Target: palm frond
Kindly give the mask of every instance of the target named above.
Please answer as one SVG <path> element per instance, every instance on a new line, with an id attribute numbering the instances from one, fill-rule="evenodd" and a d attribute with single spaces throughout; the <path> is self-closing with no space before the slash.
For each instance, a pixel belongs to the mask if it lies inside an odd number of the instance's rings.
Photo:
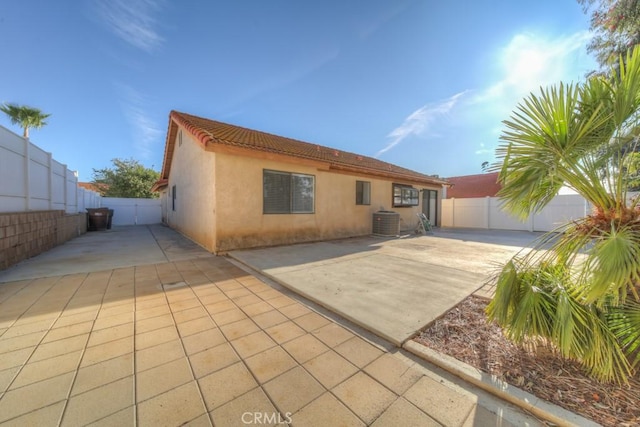
<path id="1" fill-rule="evenodd" d="M 609 328 L 620 343 L 624 352 L 631 361 L 633 368 L 637 368 L 640 364 L 640 304 L 636 301 L 628 301 L 625 305 L 613 308 L 607 315 L 606 320 Z"/>
<path id="2" fill-rule="evenodd" d="M 615 223 L 612 223 L 610 229 L 599 236 L 589 254 L 584 267 L 585 275 L 582 283 L 585 302 L 591 303 L 602 299 L 607 296 L 612 297 L 615 304 L 624 303 L 628 294 L 636 292 L 635 285 L 640 283 L 640 232 L 629 226 L 618 227 Z"/>

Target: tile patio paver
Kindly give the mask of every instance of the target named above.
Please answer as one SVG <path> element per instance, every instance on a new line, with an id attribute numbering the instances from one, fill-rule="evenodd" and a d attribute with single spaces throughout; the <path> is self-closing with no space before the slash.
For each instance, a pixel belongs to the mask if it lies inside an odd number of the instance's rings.
<path id="1" fill-rule="evenodd" d="M 299 411 L 291 416 L 294 425 L 308 426 L 313 425 L 331 426 L 360 427 L 364 427 L 365 423 L 361 421 L 358 417 L 334 396 L 329 393 L 325 393 Z M 413 424 L 399 423 L 394 426 L 399 426 L 403 425 L 408 426 Z"/>
<path id="2" fill-rule="evenodd" d="M 52 405 L 47 406 L 34 411 L 30 412 L 12 420 L 2 424 L 3 426 L 10 427 L 36 426 L 41 427 L 56 427 L 65 407 L 65 402 L 61 401 Z"/>
<path id="3" fill-rule="evenodd" d="M 245 422 L 249 425 L 248 421 L 254 422 L 255 418 L 254 414 L 273 414 L 277 412 L 276 409 L 260 387 L 257 387 L 252 390 L 225 404 L 212 411 L 211 414 L 213 421 L 216 425 L 225 426 L 243 425 L 243 415 Z M 261 423 L 260 426 L 277 426 L 277 419 L 275 423 Z M 281 414 L 281 419 L 284 420 L 284 415 Z"/>
<path id="4" fill-rule="evenodd" d="M 417 427 L 439 427 L 441 425 L 426 414 L 404 399 L 403 398 L 399 398 L 370 426 L 375 427 L 394 427 L 402 425 Z M 480 426 L 499 425 L 502 424 L 476 424 Z"/>
<path id="5" fill-rule="evenodd" d="M 28 359 L 33 352 L 36 347 L 34 346 L 20 349 L 0 354 L 0 371 L 10 368 L 22 366 Z M 4 343 L 0 338 L 0 342 Z"/>
<path id="6" fill-rule="evenodd" d="M 13 390 L 6 392 L 0 399 L 0 422 L 13 418 L 50 405 L 57 402 L 65 400 L 73 380 L 73 373 L 68 373 L 35 383 Z"/>
<path id="7" fill-rule="evenodd" d="M 264 331 L 259 331 L 234 340 L 230 342 L 241 357 L 246 358 L 275 346 L 276 344 Z"/>
<path id="8" fill-rule="evenodd" d="M 159 316 L 142 320 L 136 320 L 135 325 L 135 329 L 137 333 L 141 333 L 148 332 L 165 327 L 174 325 L 174 318 L 169 314 L 165 314 Z"/>
<path id="9" fill-rule="evenodd" d="M 71 393 L 72 396 L 100 387 L 126 377 L 133 375 L 133 354 L 129 353 L 103 362 L 79 369 Z"/>
<path id="10" fill-rule="evenodd" d="M 192 369 L 197 379 L 201 378 L 209 374 L 241 361 L 240 359 L 231 346 L 227 343 L 223 343 L 219 345 L 194 354 L 189 357 Z"/>
<path id="11" fill-rule="evenodd" d="M 136 335 L 135 342 L 135 346 L 136 350 L 141 350 L 174 340 L 179 338 L 178 331 L 174 325 Z"/>
<path id="12" fill-rule="evenodd" d="M 294 359 L 290 356 L 280 347 L 274 347 L 248 358 L 244 360 L 253 374 L 260 383 L 264 383 L 281 374 L 296 366 L 297 364 Z"/>
<path id="13" fill-rule="evenodd" d="M 188 355 L 191 355 L 216 346 L 227 341 L 226 340 L 220 330 L 216 328 L 189 336 L 182 339 L 182 343 Z"/>
<path id="14" fill-rule="evenodd" d="M 475 402 L 473 396 L 433 380 L 425 367 L 371 342 L 367 337 L 319 313 L 313 307 L 245 272 L 224 258 L 209 255 L 172 262 L 0 284 L 0 426 L 150 425 L 239 425 L 260 419 L 260 425 L 319 425 L 374 426 L 451 424 L 470 425 L 476 420 L 509 424 Z"/>
<path id="15" fill-rule="evenodd" d="M 314 331 L 321 328 L 327 325 L 331 322 L 326 318 L 316 313 L 308 313 L 308 314 L 295 318 L 294 322 L 304 329 L 310 332 Z"/>
<path id="16" fill-rule="evenodd" d="M 91 320 L 86 322 L 78 323 L 71 325 L 50 330 L 47 334 L 42 341 L 42 343 L 46 343 L 60 340 L 61 339 L 72 337 L 85 334 L 90 332 L 92 328 L 95 329 L 95 324 Z"/>
<path id="17" fill-rule="evenodd" d="M 182 342 L 178 339 L 174 340 L 141 350 L 135 352 L 135 365 L 136 373 L 145 371 L 180 358 L 185 356 Z"/>
<path id="18" fill-rule="evenodd" d="M 221 326 L 220 329 L 223 333 L 227 340 L 234 340 L 245 336 L 261 330 L 250 318 L 246 318 L 242 320 Z"/>
<path id="19" fill-rule="evenodd" d="M 331 347 L 334 347 L 354 337 L 353 333 L 335 323 L 330 323 L 313 332 L 314 336 L 315 336 L 327 345 Z"/>
<path id="20" fill-rule="evenodd" d="M 402 394 L 414 384 L 422 377 L 422 373 L 418 370 L 411 367 L 406 363 L 390 353 L 386 353 L 367 366 L 364 371 L 372 377 L 391 390 L 398 394 Z"/>
<path id="21" fill-rule="evenodd" d="M 131 336 L 99 345 L 87 348 L 83 355 L 80 367 L 85 367 L 133 352 L 134 348 L 134 341 L 133 336 Z"/>
<path id="22" fill-rule="evenodd" d="M 44 380 L 55 377 L 62 374 L 75 371 L 78 365 L 82 352 L 76 351 L 74 352 L 65 354 L 40 361 L 28 363 L 24 366 L 9 388 L 11 390 Z"/>
<path id="23" fill-rule="evenodd" d="M 358 373 L 333 389 L 333 393 L 349 408 L 368 424 L 370 424 L 396 400 L 397 396 L 392 392 L 374 380 L 363 372 Z M 366 390 L 366 394 L 362 392 Z"/>
<path id="24" fill-rule="evenodd" d="M 277 343 L 282 344 L 293 339 L 305 334 L 306 332 L 301 328 L 291 321 L 287 321 L 287 322 L 276 325 L 265 330 Z"/>
<path id="25" fill-rule="evenodd" d="M 4 370 L 0 371 L 0 393 L 3 393 L 9 386 L 19 371 L 21 367 L 15 367 Z"/>
<path id="26" fill-rule="evenodd" d="M 90 424 L 91 427 L 99 427 L 124 426 L 135 425 L 135 407 L 132 405 L 120 411 L 103 418 Z"/>
<path id="27" fill-rule="evenodd" d="M 303 365 L 325 388 L 331 389 L 357 372 L 358 368 L 333 351 L 328 351 L 310 360 Z"/>
<path id="28" fill-rule="evenodd" d="M 263 329 L 266 329 L 272 326 L 288 321 L 286 317 L 275 309 L 253 316 L 252 315 L 252 320 L 259 326 Z"/>
<path id="29" fill-rule="evenodd" d="M 182 358 L 136 374 L 136 397 L 138 401 L 143 401 L 170 390 L 176 388 L 193 380 L 189 362 L 186 358 Z"/>
<path id="30" fill-rule="evenodd" d="M 301 307 L 294 303 L 297 303 L 292 299 L 284 295 L 276 297 L 266 300 L 271 306 L 277 309 L 286 314 L 286 311 L 291 311 L 291 309 L 287 310 L 283 309 L 288 306 L 295 305 L 297 307 Z"/>
<path id="31" fill-rule="evenodd" d="M 207 317 L 204 317 L 195 319 L 176 323 L 179 332 L 182 337 L 185 337 L 214 328 L 216 326 L 211 319 Z"/>
<path id="32" fill-rule="evenodd" d="M 252 389 L 258 386 L 258 385 L 243 363 L 238 362 L 228 367 L 213 373 L 198 380 L 205 403 L 208 409 L 212 410 L 234 399 Z"/>
<path id="33" fill-rule="evenodd" d="M 306 334 L 285 343 L 283 346 L 300 364 L 304 363 L 321 354 L 329 350 L 329 348 L 311 334 Z"/>
<path id="34" fill-rule="evenodd" d="M 428 377 L 424 376 L 404 394 L 404 397 L 420 409 L 430 414 L 432 418 L 445 425 L 461 425 L 473 408 L 475 404 L 473 400 L 440 383 Z"/>
<path id="35" fill-rule="evenodd" d="M 72 426 L 85 425 L 116 413 L 134 404 L 133 389 L 134 378 L 131 376 L 94 389 L 84 393 L 71 397 L 63 415 L 62 426 Z"/>
<path id="36" fill-rule="evenodd" d="M 199 417 L 206 412 L 201 396 L 196 383 L 192 381 L 146 401 L 137 404 L 137 409 L 138 425 L 143 426 L 175 425 L 176 426 L 182 425 Z"/>
<path id="37" fill-rule="evenodd" d="M 334 348 L 341 355 L 352 363 L 360 368 L 362 368 L 383 354 L 383 351 L 362 339 L 362 338 L 355 336 L 354 337 L 342 343 Z"/>
<path id="38" fill-rule="evenodd" d="M 118 340 L 122 338 L 129 337 L 134 335 L 134 322 L 124 324 L 100 330 L 94 331 L 93 330 L 90 336 L 88 345 L 89 347 L 106 343 Z"/>
<path id="39" fill-rule="evenodd" d="M 70 353 L 79 350 L 81 350 L 85 347 L 90 336 L 89 334 L 86 334 L 42 344 L 37 347 L 30 359 L 29 362 L 35 362 L 47 359 L 53 357 Z"/>
<path id="40" fill-rule="evenodd" d="M 267 394 L 275 404 L 281 413 L 294 413 L 321 395 L 325 389 L 305 370 L 299 366 L 286 372 L 267 383 L 263 387 Z"/>
<path id="41" fill-rule="evenodd" d="M 11 338 L 7 338 L 1 337 L 2 341 L 2 346 L 0 346 L 0 355 L 22 349 L 30 347 L 35 346 L 39 343 L 46 333 L 46 331 L 41 331 L 22 336 Z"/>
<path id="42" fill-rule="evenodd" d="M 247 318 L 243 311 L 238 308 L 234 308 L 218 313 L 211 313 L 213 320 L 220 326 L 235 322 L 243 319 Z"/>

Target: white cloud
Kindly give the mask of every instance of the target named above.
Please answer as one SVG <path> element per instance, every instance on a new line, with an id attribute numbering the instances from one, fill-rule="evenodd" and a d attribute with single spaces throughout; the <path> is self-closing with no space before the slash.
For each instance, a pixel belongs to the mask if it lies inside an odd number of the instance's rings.
<path id="1" fill-rule="evenodd" d="M 479 145 L 479 149 L 476 150 L 475 153 L 477 155 L 492 153 L 494 151 L 486 148 L 484 143 L 480 143 Z"/>
<path id="2" fill-rule="evenodd" d="M 598 66 L 585 49 L 592 35 L 584 30 L 571 34 L 554 37 L 525 33 L 516 34 L 494 53 L 492 61 L 486 61 L 483 67 L 467 71 L 485 84 L 436 103 L 423 106 L 405 119 L 404 123 L 389 134 L 389 142 L 376 156 L 391 150 L 409 136 L 420 136 L 424 139 L 437 137 L 448 149 L 431 151 L 427 163 L 421 166 L 445 176 L 450 176 L 477 173 L 482 161 L 492 161 L 501 134 L 504 128 L 502 122 L 510 116 L 519 102 L 531 92 L 538 93 L 540 88 L 561 82 L 583 81 L 587 73 Z"/>
<path id="3" fill-rule="evenodd" d="M 368 38 L 375 33 L 390 21 L 405 10 L 409 4 L 409 2 L 396 0 L 396 1 L 383 4 L 383 8 L 379 9 L 374 8 L 368 9 L 367 8 L 363 9 L 361 15 L 359 16 L 360 20 L 356 25 L 356 32 L 359 39 L 363 40 Z"/>
<path id="4" fill-rule="evenodd" d="M 446 99 L 433 104 L 427 104 L 415 111 L 406 118 L 402 124 L 387 135 L 391 140 L 385 147 L 377 152 L 375 157 L 378 157 L 391 149 L 400 143 L 406 138 L 412 135 L 418 136 L 424 134 L 427 130 L 431 130 L 433 122 L 438 118 L 449 113 L 459 100 L 466 92 L 460 92 Z"/>
<path id="5" fill-rule="evenodd" d="M 133 46 L 147 52 L 151 52 L 158 49 L 164 40 L 157 30 L 157 21 L 154 16 L 161 8 L 163 0 L 96 0 L 94 4 L 97 13 L 101 19 L 114 34 Z"/>
<path id="6" fill-rule="evenodd" d="M 153 147 L 156 142 L 162 138 L 164 132 L 149 116 L 146 111 L 149 101 L 138 91 L 127 85 L 121 84 L 117 84 L 116 86 L 121 99 L 122 108 L 126 119 L 133 130 L 133 144 L 138 156 L 146 160 L 153 154 Z"/>

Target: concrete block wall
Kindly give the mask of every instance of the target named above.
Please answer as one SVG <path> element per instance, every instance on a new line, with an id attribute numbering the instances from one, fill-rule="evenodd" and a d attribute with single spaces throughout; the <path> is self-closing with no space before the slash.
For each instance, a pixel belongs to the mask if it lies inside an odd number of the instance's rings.
<path id="1" fill-rule="evenodd" d="M 86 214 L 81 213 L 68 215 L 62 210 L 54 210 L 52 211 L 37 211 L 6 213 L 0 213 L 0 270 L 5 269 L 21 261 L 46 251 L 86 232 Z"/>

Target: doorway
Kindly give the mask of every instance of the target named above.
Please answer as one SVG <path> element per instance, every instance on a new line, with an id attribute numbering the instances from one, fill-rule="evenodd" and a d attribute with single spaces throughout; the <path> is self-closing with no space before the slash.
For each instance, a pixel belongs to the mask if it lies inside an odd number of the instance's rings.
<path id="1" fill-rule="evenodd" d="M 433 227 L 438 225 L 437 211 L 438 213 L 438 191 L 425 189 L 422 193 L 422 212 L 426 215 L 430 222 Z"/>

